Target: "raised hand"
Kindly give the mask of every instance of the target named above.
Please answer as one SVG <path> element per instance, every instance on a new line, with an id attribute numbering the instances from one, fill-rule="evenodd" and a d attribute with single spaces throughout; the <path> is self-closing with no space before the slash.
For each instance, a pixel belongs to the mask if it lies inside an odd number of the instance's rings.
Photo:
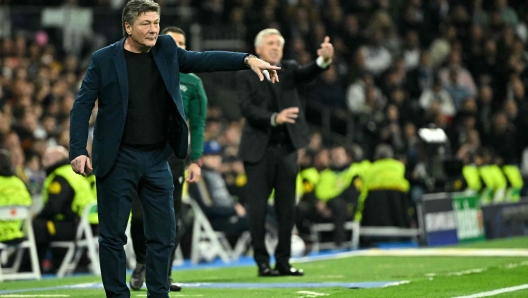
<path id="1" fill-rule="evenodd" d="M 322 57 L 324 60 L 326 62 L 333 58 L 334 53 L 334 49 L 332 44 L 330 43 L 330 39 L 327 35 L 321 45 L 321 48 L 317 50 L 317 52 L 318 56 Z"/>
<path id="2" fill-rule="evenodd" d="M 266 70 L 268 71 L 270 76 L 270 80 L 272 83 L 279 82 L 279 79 L 276 71 L 281 69 L 280 67 L 274 66 L 258 58 L 254 57 L 253 57 L 249 59 L 248 63 L 253 71 L 257 74 L 261 82 L 262 81 L 264 80 L 264 76 L 263 71 Z"/>

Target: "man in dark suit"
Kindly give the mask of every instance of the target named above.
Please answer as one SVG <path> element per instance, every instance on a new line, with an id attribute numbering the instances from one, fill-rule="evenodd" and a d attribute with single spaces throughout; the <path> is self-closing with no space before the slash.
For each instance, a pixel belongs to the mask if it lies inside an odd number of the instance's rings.
<path id="1" fill-rule="evenodd" d="M 88 121 L 97 98 L 99 109 L 94 132 L 93 153 L 93 171 L 96 176 L 99 212 L 101 274 L 107 297 L 131 297 L 126 282 L 126 256 L 122 246 L 126 243 L 125 231 L 130 213 L 133 194 L 138 192 L 144 211 L 145 236 L 147 240 L 146 279 L 149 297 L 168 297 L 169 287 L 167 276 L 175 235 L 175 218 L 173 208 L 173 179 L 167 161 L 172 149 L 178 158 L 185 158 L 187 151 L 188 133 L 180 90 L 179 73 L 238 70 L 250 67 L 264 80 L 262 70 L 270 70 L 274 82 L 278 80 L 275 67 L 253 56 L 242 53 L 218 52 L 188 52 L 178 47 L 170 35 L 159 36 L 160 6 L 152 0 L 131 0 L 125 6 L 123 12 L 123 39 L 94 53 L 71 112 L 70 127 L 70 161 L 75 172 L 84 175 L 92 169 L 86 146 L 87 142 Z"/>
<path id="2" fill-rule="evenodd" d="M 281 61 L 284 43 L 284 39 L 277 29 L 265 29 L 256 36 L 255 43 L 256 52 L 264 61 L 281 66 L 281 83 L 271 85 L 268 80 L 262 85 L 251 77 L 249 72 L 243 71 L 237 74 L 237 87 L 239 102 L 242 113 L 246 120 L 239 151 L 239 157 L 243 160 L 248 180 L 247 186 L 251 194 L 246 200 L 254 257 L 258 267 L 258 276 L 294 275 L 299 276 L 304 272 L 291 267 L 289 263 L 291 240 L 291 233 L 294 223 L 296 177 L 298 172 L 297 159 L 297 150 L 307 146 L 309 142 L 309 131 L 303 114 L 300 110 L 301 104 L 297 90 L 298 86 L 309 82 L 330 66 L 334 50 L 327 36 L 319 49 L 317 61 L 301 67 L 295 61 Z M 265 222 L 268 198 L 273 188 L 275 192 L 275 206 L 278 222 L 279 241 L 275 253 L 276 265 L 273 271 L 269 265 L 269 255 L 265 246 Z"/>

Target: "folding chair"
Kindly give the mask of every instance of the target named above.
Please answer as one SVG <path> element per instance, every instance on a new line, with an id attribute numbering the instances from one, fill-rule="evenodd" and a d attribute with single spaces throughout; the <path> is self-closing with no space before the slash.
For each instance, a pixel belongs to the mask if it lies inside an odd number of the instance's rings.
<path id="1" fill-rule="evenodd" d="M 49 247 L 56 248 L 66 248 L 67 251 L 56 276 L 59 278 L 72 274 L 76 268 L 85 250 L 87 250 L 91 264 L 90 269 L 93 274 L 100 275 L 100 265 L 97 251 L 98 249 L 98 237 L 93 235 L 90 223 L 88 220 L 89 215 L 97 212 L 97 202 L 92 202 L 86 206 L 78 226 L 75 239 L 72 241 L 56 241 L 51 243 Z"/>
<path id="2" fill-rule="evenodd" d="M 31 220 L 30 206 L 11 206 L 7 207 L 0 207 L 0 220 L 23 220 L 23 230 L 26 239 L 20 243 L 15 245 L 9 245 L 0 243 L 0 260 L 7 254 L 7 248 L 15 248 L 16 254 L 14 262 L 12 266 L 8 268 L 2 268 L 1 260 L 0 263 L 0 282 L 7 280 L 30 279 L 40 280 L 41 278 L 39 263 Z M 19 271 L 24 251 L 25 248 L 29 249 L 32 272 L 17 272 Z"/>
<path id="3" fill-rule="evenodd" d="M 203 258 L 211 262 L 217 255 L 221 258 L 223 262 L 228 263 L 239 258 L 240 255 L 243 254 L 249 242 L 250 236 L 249 232 L 244 232 L 239 238 L 234 248 L 231 247 L 224 233 L 213 229 L 209 221 L 197 203 L 192 198 L 187 202 L 190 204 L 194 214 L 194 220 L 192 241 L 191 254 L 191 260 L 193 264 L 197 264 Z"/>
<path id="4" fill-rule="evenodd" d="M 311 238 L 313 239 L 313 243 L 311 247 L 311 252 L 318 252 L 322 249 L 333 249 L 337 248 L 334 241 L 328 242 L 321 242 L 321 233 L 326 232 L 333 232 L 335 229 L 335 225 L 332 223 L 316 223 L 311 226 Z M 347 222 L 344 226 L 345 230 L 352 230 L 353 235 L 355 234 L 355 230 L 352 227 L 351 222 Z M 348 241 L 343 243 L 344 246 L 352 244 Z"/>

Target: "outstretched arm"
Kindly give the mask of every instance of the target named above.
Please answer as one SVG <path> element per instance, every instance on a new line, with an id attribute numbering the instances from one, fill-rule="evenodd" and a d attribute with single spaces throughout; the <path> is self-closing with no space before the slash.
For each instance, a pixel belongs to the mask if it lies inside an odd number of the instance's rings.
<path id="1" fill-rule="evenodd" d="M 258 75 L 261 81 L 264 80 L 264 76 L 261 71 L 267 70 L 269 71 L 272 82 L 278 82 L 278 77 L 276 71 L 280 69 L 280 67 L 274 66 L 251 55 L 243 53 L 220 51 L 213 51 L 199 52 L 187 51 L 178 47 L 178 56 L 180 71 L 184 73 L 197 72 L 229 71 L 240 70 L 250 68 Z"/>

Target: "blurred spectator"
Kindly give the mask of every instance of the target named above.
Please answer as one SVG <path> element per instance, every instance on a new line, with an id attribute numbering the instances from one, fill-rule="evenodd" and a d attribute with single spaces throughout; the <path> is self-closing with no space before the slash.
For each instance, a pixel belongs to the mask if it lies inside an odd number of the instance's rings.
<path id="1" fill-rule="evenodd" d="M 446 90 L 443 86 L 439 79 L 436 79 L 431 89 L 425 89 L 421 95 L 419 100 L 421 108 L 425 110 L 425 111 L 429 111 L 433 109 L 437 109 L 444 117 L 448 117 L 449 119 L 455 115 L 456 111 L 453 101 L 450 94 Z"/>
<path id="2" fill-rule="evenodd" d="M 339 77 L 334 66 L 330 66 L 328 70 L 323 73 L 316 81 L 312 96 L 314 100 L 326 106 L 337 109 L 346 109 L 345 96 L 345 91 L 342 83 L 339 79 Z"/>
<path id="3" fill-rule="evenodd" d="M 364 72 L 360 76 L 354 83 L 349 86 L 346 94 L 347 100 L 347 105 L 350 111 L 357 113 L 368 112 L 371 108 L 372 104 L 382 106 L 386 103 L 381 92 L 381 90 L 374 85 L 374 79 L 370 73 Z"/>
<path id="4" fill-rule="evenodd" d="M 444 84 L 446 90 L 450 95 L 453 100 L 454 105 L 457 110 L 463 105 L 464 101 L 472 95 L 470 88 L 460 82 L 461 73 L 459 68 L 455 67 L 448 70 L 448 77 Z"/>
<path id="5" fill-rule="evenodd" d="M 511 26 L 513 26 L 517 25 L 518 21 L 518 17 L 515 11 L 515 10 L 508 6 L 508 1 L 506 0 L 496 0 L 495 2 L 497 11 L 500 13 L 501 17 L 504 22 L 505 23 Z"/>
<path id="6" fill-rule="evenodd" d="M 361 53 L 362 53 L 365 60 L 365 66 L 367 70 L 376 76 L 380 75 L 382 72 L 389 68 L 392 61 L 391 55 L 388 50 L 381 45 L 383 38 L 383 32 L 380 30 L 373 30 L 372 34 L 370 38 L 370 43 L 360 48 Z"/>
<path id="7" fill-rule="evenodd" d="M 393 149 L 397 152 L 403 152 L 405 148 L 403 133 L 400 128 L 399 121 L 400 121 L 398 108 L 393 104 L 389 104 L 386 109 L 385 121 L 382 125 L 379 136 L 379 143 L 383 143 L 391 145 Z"/>
<path id="8" fill-rule="evenodd" d="M 240 203 L 236 202 L 229 192 L 223 179 L 220 172 L 222 165 L 222 160 L 221 155 L 222 148 L 218 142 L 214 141 L 209 141 L 204 144 L 203 158 L 202 177 L 198 183 L 189 185 L 189 194 L 196 201 L 211 223 L 213 229 L 224 232 L 232 246 L 241 234 L 241 233 L 248 230 L 248 222 L 245 209 Z"/>
<path id="9" fill-rule="evenodd" d="M 489 17 L 487 12 L 482 8 L 482 4 L 483 0 L 473 0 L 473 2 L 472 23 L 485 27 L 489 24 Z"/>
<path id="10" fill-rule="evenodd" d="M 452 25 L 448 25 L 445 31 L 444 35 L 435 39 L 428 50 L 430 54 L 431 61 L 433 66 L 437 67 L 443 64 L 446 59 L 451 51 L 451 44 L 456 40 L 457 34 L 456 27 Z"/>
<path id="11" fill-rule="evenodd" d="M 407 72 L 407 88 L 411 99 L 418 99 L 425 90 L 428 90 L 433 88 L 434 77 L 435 73 L 431 63 L 430 54 L 426 51 L 421 52 L 418 64 L 416 68 Z"/>
<path id="12" fill-rule="evenodd" d="M 405 43 L 403 51 L 403 55 L 405 64 L 405 68 L 409 70 L 416 68 L 419 64 L 421 57 L 421 53 L 419 37 L 416 31 L 408 31 L 406 37 Z"/>
<path id="13" fill-rule="evenodd" d="M 493 120 L 493 124 L 491 132 L 485 137 L 485 141 L 484 143 L 494 149 L 494 150 L 499 157 L 503 158 L 506 163 L 510 164 L 518 162 L 517 139 L 517 132 L 515 128 L 512 123 L 508 119 L 508 115 L 504 112 L 500 112 L 495 114 Z"/>

